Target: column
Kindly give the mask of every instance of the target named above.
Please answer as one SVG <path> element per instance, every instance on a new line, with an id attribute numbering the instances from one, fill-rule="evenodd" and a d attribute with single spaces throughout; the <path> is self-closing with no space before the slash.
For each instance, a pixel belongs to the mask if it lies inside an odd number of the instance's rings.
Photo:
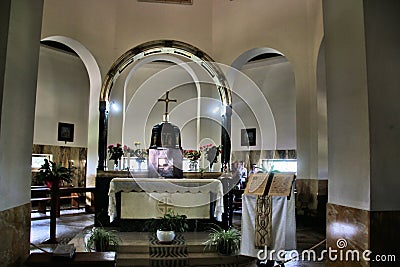
<path id="1" fill-rule="evenodd" d="M 397 228 L 400 223 L 400 201 L 398 172 L 400 136 L 400 109 L 398 102 L 400 98 L 400 76 L 398 72 L 400 68 L 400 39 L 397 27 L 400 21 L 398 14 L 400 3 L 394 0 L 382 1 L 367 0 L 359 1 L 337 0 L 333 1 L 324 1 L 323 5 L 326 51 L 326 64 L 329 160 L 329 196 L 327 210 L 327 247 L 341 251 L 357 250 L 361 252 L 371 250 L 370 261 L 365 259 L 336 261 L 328 260 L 328 266 L 382 266 L 381 262 L 376 261 L 375 255 L 389 255 L 397 253 Z M 397 266 L 393 262 L 387 266 Z"/>
<path id="2" fill-rule="evenodd" d="M 30 197 L 31 175 L 31 162 L 36 91 L 41 27 L 43 4 L 43 0 L 1 0 L 0 5 L 0 194 L 1 198 L 0 205 L 0 229 L 2 229 L 2 243 L 0 247 L 0 262 L 6 266 L 20 266 L 29 255 L 30 227 Z"/>

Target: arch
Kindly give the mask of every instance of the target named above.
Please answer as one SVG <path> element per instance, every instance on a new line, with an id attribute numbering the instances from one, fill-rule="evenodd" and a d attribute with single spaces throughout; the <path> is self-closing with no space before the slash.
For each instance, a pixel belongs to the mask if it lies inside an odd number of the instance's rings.
<path id="1" fill-rule="evenodd" d="M 178 58 L 174 57 L 170 55 L 162 55 L 151 55 L 141 60 L 136 64 L 132 68 L 126 78 L 124 86 L 124 91 L 133 75 L 137 70 L 140 67 L 145 64 L 159 60 L 164 60 L 169 62 L 174 63 L 185 70 L 192 78 L 195 84 L 197 92 L 197 137 L 196 139 L 199 144 L 200 126 L 200 103 L 201 89 L 199 79 L 196 74 L 194 70 L 184 61 Z M 123 118 L 123 132 L 124 132 L 126 116 L 125 118 L 125 111 L 124 109 Z M 128 105 L 129 105 L 132 100 L 131 98 Z M 124 138 L 122 138 L 122 142 L 124 143 Z"/>
<path id="2" fill-rule="evenodd" d="M 141 44 L 127 51 L 115 61 L 106 75 L 101 87 L 99 108 L 100 112 L 99 119 L 98 170 L 104 170 L 107 150 L 108 107 L 108 105 L 111 91 L 115 81 L 122 72 L 130 65 L 146 57 L 154 55 L 173 55 L 185 58 L 201 66 L 212 79 L 218 90 L 225 111 L 222 115 L 221 143 L 225 149 L 221 156 L 221 160 L 224 164 L 229 162 L 231 145 L 230 140 L 231 118 L 232 99 L 230 90 L 224 74 L 216 64 L 213 64 L 214 60 L 204 52 L 197 48 L 189 44 L 180 41 L 172 40 L 156 40 Z"/>
<path id="3" fill-rule="evenodd" d="M 231 67 L 235 68 L 235 69 L 239 70 L 251 59 L 255 57 L 263 54 L 267 54 L 271 53 L 275 54 L 279 54 L 283 56 L 285 55 L 282 53 L 272 48 L 254 48 L 247 51 L 242 54 L 236 59 L 232 62 Z"/>
<path id="4" fill-rule="evenodd" d="M 288 138 L 278 138 L 278 133 L 279 127 L 286 124 L 279 124 L 279 122 L 283 120 L 275 115 L 277 105 L 273 105 L 280 102 L 268 102 L 272 99 L 267 99 L 268 95 L 260 90 L 256 92 L 251 91 L 245 94 L 240 90 L 241 80 L 240 76 L 245 65 L 253 59 L 262 59 L 268 57 L 262 57 L 262 55 L 269 54 L 274 54 L 278 56 L 282 56 L 271 62 L 277 63 L 290 62 L 282 57 L 287 57 L 281 52 L 273 48 L 261 47 L 259 48 L 253 48 L 242 53 L 231 63 L 231 67 L 226 76 L 233 95 L 241 95 L 245 101 L 253 102 L 255 101 L 250 99 L 258 97 L 259 101 L 265 101 L 265 106 L 267 110 L 264 112 L 257 110 L 254 114 L 257 119 L 260 129 L 256 132 L 260 132 L 261 138 L 265 140 L 262 146 L 253 149 L 265 149 L 270 150 L 283 149 L 277 147 L 286 146 L 295 146 L 297 143 L 281 143 L 282 140 L 289 140 Z M 267 126 L 270 122 L 271 119 L 274 121 L 275 130 L 274 134 L 275 140 L 271 138 L 266 139 L 270 133 Z M 292 140 L 296 140 L 296 129 L 294 128 L 296 124 L 295 123 L 289 132 L 294 134 L 294 139 L 290 138 Z M 268 118 L 260 114 L 267 114 L 268 111 L 272 114 L 272 118 Z M 295 78 L 293 80 L 293 86 L 295 90 Z M 295 96 L 291 94 L 293 96 L 292 101 L 295 101 Z M 231 123 L 235 126 L 235 120 Z M 273 84 L 271 88 L 275 88 Z M 292 117 L 294 121 L 297 119 Z M 295 106 L 290 106 L 294 109 Z M 270 144 L 271 139 L 273 142 Z M 254 64 L 260 64 L 255 62 Z M 294 78 L 294 72 L 292 77 Z M 282 112 L 277 114 L 283 114 Z"/>
<path id="5" fill-rule="evenodd" d="M 89 107 L 88 130 L 87 167 L 86 174 L 86 181 L 87 185 L 94 185 L 94 179 L 96 175 L 97 156 L 96 152 L 98 148 L 97 139 L 98 141 L 98 124 L 99 118 L 97 102 L 100 94 L 101 82 L 101 75 L 99 67 L 92 53 L 83 45 L 79 42 L 71 38 L 64 36 L 48 36 L 50 37 L 43 38 L 42 41 L 54 41 L 66 45 L 76 52 L 83 62 L 88 74 L 90 87 L 89 92 Z"/>

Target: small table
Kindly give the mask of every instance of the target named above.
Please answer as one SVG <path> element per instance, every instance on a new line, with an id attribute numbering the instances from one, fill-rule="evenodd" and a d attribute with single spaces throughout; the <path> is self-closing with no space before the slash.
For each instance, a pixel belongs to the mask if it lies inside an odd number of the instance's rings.
<path id="1" fill-rule="evenodd" d="M 53 253 L 34 253 L 30 254 L 26 263 L 27 267 L 47 267 L 55 266 L 59 267 L 74 266 L 82 266 L 105 267 L 116 267 L 116 256 L 115 252 L 76 252 L 75 256 L 72 259 L 60 257 L 53 257 Z"/>

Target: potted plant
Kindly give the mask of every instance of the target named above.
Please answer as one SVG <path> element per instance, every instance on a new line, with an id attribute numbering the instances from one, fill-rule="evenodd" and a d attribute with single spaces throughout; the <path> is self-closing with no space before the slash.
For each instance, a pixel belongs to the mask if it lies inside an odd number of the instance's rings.
<path id="1" fill-rule="evenodd" d="M 39 172 L 36 176 L 37 179 L 41 180 L 50 188 L 51 198 L 50 223 L 50 238 L 46 243 L 57 243 L 56 236 L 56 218 L 59 211 L 60 188 L 61 182 L 65 181 L 69 183 L 72 181 L 73 169 L 64 167 L 60 163 L 56 164 L 57 163 L 44 159 L 45 163 L 40 167 Z"/>
<path id="2" fill-rule="evenodd" d="M 61 162 L 57 164 L 54 162 L 47 159 L 44 159 L 45 163 L 40 167 L 39 172 L 35 177 L 38 179 L 43 181 L 50 189 L 54 189 L 53 186 L 59 187 L 62 182 L 65 181 L 69 183 L 72 181 L 71 178 L 73 173 L 73 169 L 67 168 L 62 166 Z"/>
<path id="3" fill-rule="evenodd" d="M 159 219 L 155 219 L 150 222 L 150 227 L 153 232 L 156 232 L 157 239 L 162 243 L 168 243 L 173 241 L 177 232 L 184 232 L 188 229 L 187 216 L 185 215 L 180 215 L 171 210 L 169 210 L 163 217 Z"/>
<path id="4" fill-rule="evenodd" d="M 89 231 L 89 236 L 86 242 L 86 250 L 90 252 L 91 251 L 95 250 L 97 252 L 116 251 L 119 245 L 120 240 L 119 238 L 115 233 L 115 231 L 109 230 L 104 229 L 106 228 L 100 227 L 96 227 Z"/>
<path id="5" fill-rule="evenodd" d="M 224 229 L 217 225 L 211 229 L 208 240 L 203 243 L 209 249 L 214 246 L 219 254 L 224 255 L 230 255 L 234 254 L 239 250 L 241 237 L 240 231 L 236 229 L 231 227 L 227 230 Z"/>

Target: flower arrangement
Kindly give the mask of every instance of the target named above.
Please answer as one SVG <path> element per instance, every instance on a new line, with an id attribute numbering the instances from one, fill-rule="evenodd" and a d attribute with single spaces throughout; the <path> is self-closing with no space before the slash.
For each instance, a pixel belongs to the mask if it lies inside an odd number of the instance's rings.
<path id="1" fill-rule="evenodd" d="M 220 145 L 218 146 L 216 146 L 211 144 L 207 144 L 205 145 L 200 147 L 200 150 L 205 152 L 206 158 L 210 163 L 210 168 L 211 168 L 213 164 L 218 162 L 218 155 L 222 153 L 222 149 Z"/>
<path id="2" fill-rule="evenodd" d="M 125 145 L 124 144 L 123 149 L 124 154 L 130 154 L 131 152 L 131 148 L 129 146 Z"/>
<path id="3" fill-rule="evenodd" d="M 184 150 L 183 152 L 183 156 L 191 161 L 196 161 L 200 158 L 202 153 L 201 152 L 200 150 Z"/>
<path id="4" fill-rule="evenodd" d="M 108 152 L 110 156 L 109 158 L 110 160 L 114 160 L 115 164 L 118 165 L 118 161 L 120 160 L 124 153 L 122 145 L 119 143 L 117 143 L 115 147 L 113 144 L 110 144 L 108 147 Z"/>
<path id="5" fill-rule="evenodd" d="M 137 141 L 135 141 L 134 144 L 136 148 L 131 152 L 131 156 L 137 157 L 137 160 L 142 161 L 143 161 L 147 158 L 148 154 L 148 150 L 146 149 L 141 149 L 140 147 L 141 143 Z"/>

